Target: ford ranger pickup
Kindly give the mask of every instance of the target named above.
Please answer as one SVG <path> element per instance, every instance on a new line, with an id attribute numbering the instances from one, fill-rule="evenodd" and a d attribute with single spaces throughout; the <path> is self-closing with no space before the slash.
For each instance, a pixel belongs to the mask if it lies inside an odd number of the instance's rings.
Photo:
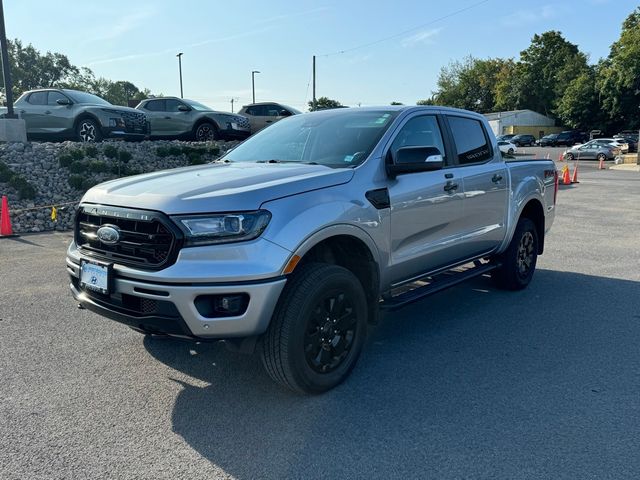
<path id="1" fill-rule="evenodd" d="M 278 383 L 300 393 L 321 393 L 341 383 L 352 370 L 362 350 L 368 325 L 377 322 L 381 311 L 397 309 L 474 276 L 490 274 L 497 286 L 512 290 L 524 289 L 531 281 L 555 212 L 558 176 L 552 160 L 505 161 L 485 117 L 471 112 L 441 107 L 386 107 L 331 110 L 291 116 L 261 131 L 213 163 L 122 178 L 97 185 L 86 192 L 77 210 L 74 236 L 66 260 L 72 294 L 80 306 L 148 335 L 167 335 L 201 341 L 223 340 L 232 348 L 245 352 L 258 351 L 268 374 Z"/>

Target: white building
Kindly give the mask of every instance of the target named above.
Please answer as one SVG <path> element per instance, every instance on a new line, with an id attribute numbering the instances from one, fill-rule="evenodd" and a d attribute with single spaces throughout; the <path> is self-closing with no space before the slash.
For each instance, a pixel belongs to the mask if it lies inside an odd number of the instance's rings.
<path id="1" fill-rule="evenodd" d="M 562 127 L 555 127 L 555 120 L 551 118 L 531 110 L 516 110 L 512 111 L 508 111 L 484 114 L 496 136 L 506 134 L 530 134 L 538 138 L 551 133 L 556 133 L 562 131 Z"/>

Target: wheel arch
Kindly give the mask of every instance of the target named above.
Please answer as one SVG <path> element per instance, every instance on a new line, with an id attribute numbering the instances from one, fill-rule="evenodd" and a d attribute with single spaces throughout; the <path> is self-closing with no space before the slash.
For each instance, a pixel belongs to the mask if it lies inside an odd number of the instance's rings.
<path id="1" fill-rule="evenodd" d="M 196 120 L 193 126 L 192 130 L 194 134 L 199 126 L 205 123 L 208 123 L 212 125 L 216 130 L 218 132 L 220 131 L 220 127 L 217 121 L 214 119 L 210 117 L 202 116 Z"/>
<path id="2" fill-rule="evenodd" d="M 528 218 L 533 221 L 536 228 L 538 239 L 538 255 L 542 254 L 544 250 L 545 226 L 545 219 L 544 210 L 541 202 L 537 199 L 533 198 L 526 203 L 518 216 L 518 220 L 521 218 Z"/>
<path id="3" fill-rule="evenodd" d="M 97 126 L 101 129 L 102 125 L 98 117 L 94 114 L 88 111 L 82 111 L 77 115 L 73 125 L 74 134 L 80 122 L 81 121 L 85 119 L 90 119 L 96 122 Z"/>
<path id="4" fill-rule="evenodd" d="M 370 323 L 376 323 L 378 314 L 377 302 L 379 298 L 380 284 L 380 272 L 378 254 L 372 239 L 367 237 L 363 231 L 360 235 L 356 233 L 357 228 L 346 225 L 342 227 L 338 226 L 318 232 L 303 242 L 293 255 L 301 258 L 295 268 L 307 263 L 318 262 L 333 264 L 341 266 L 352 272 L 360 281 L 365 291 L 369 310 L 368 318 Z"/>

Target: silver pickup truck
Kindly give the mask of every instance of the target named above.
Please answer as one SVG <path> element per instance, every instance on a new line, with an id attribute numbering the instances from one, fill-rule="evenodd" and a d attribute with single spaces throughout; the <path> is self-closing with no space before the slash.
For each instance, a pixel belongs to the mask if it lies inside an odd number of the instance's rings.
<path id="1" fill-rule="evenodd" d="M 85 194 L 77 213 L 74 240 L 69 247 L 66 263 L 73 295 L 81 306 L 146 334 L 161 334 L 199 340 L 223 340 L 232 348 L 246 352 L 260 351 L 266 371 L 277 382 L 297 392 L 319 393 L 342 382 L 353 368 L 362 349 L 368 324 L 377 322 L 381 311 L 396 309 L 469 278 L 489 272 L 498 286 L 515 290 L 527 287 L 534 273 L 537 256 L 543 252 L 545 235 L 553 222 L 558 176 L 552 160 L 504 162 L 488 124 L 480 114 L 439 107 L 387 107 L 332 110 L 292 116 L 258 133 L 214 163 L 118 179 L 94 187 Z"/>

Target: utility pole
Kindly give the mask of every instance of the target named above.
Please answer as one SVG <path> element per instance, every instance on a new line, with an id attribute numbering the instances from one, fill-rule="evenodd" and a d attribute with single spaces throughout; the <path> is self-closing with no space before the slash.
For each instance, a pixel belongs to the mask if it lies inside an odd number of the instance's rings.
<path id="1" fill-rule="evenodd" d="M 231 98 L 230 102 L 231 104 L 231 113 L 234 113 L 234 98 Z"/>
<path id="2" fill-rule="evenodd" d="M 2 64 L 6 98 L 7 106 L 7 112 L 4 116 L 4 118 L 8 118 L 15 119 L 19 117 L 14 113 L 13 102 L 13 97 L 11 76 L 7 45 L 4 15 L 2 0 L 0 0 L 0 48 L 2 59 Z"/>
<path id="3" fill-rule="evenodd" d="M 317 56 L 313 55 L 313 59 L 312 78 L 312 86 L 313 84 L 312 91 L 312 110 L 315 110 L 316 104 L 316 57 Z"/>
<path id="4" fill-rule="evenodd" d="M 181 57 L 183 54 L 183 52 L 181 52 L 176 55 L 178 57 L 179 63 L 179 68 L 180 88 L 180 95 L 182 99 L 183 97 L 183 89 L 182 74 L 181 61 Z"/>

